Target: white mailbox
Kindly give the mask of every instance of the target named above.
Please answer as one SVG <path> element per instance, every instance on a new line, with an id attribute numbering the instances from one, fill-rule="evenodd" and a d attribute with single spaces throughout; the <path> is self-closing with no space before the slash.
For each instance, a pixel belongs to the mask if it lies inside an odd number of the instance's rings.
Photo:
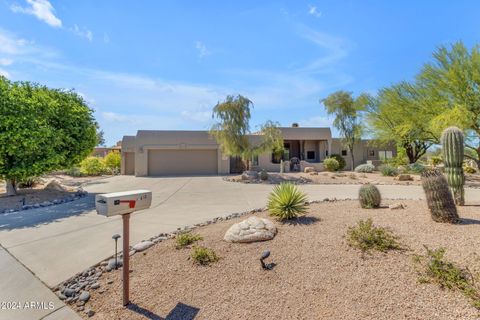
<path id="1" fill-rule="evenodd" d="M 95 200 L 97 213 L 108 217 L 116 215 L 121 215 L 130 213 L 141 210 L 147 209 L 151 206 L 152 196 L 152 192 L 148 190 L 135 190 L 131 191 L 127 191 L 96 195 L 96 199 Z"/>

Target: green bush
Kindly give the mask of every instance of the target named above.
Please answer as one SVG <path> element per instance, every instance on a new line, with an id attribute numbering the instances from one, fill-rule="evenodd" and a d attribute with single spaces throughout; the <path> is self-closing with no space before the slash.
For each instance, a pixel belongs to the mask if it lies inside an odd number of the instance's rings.
<path id="1" fill-rule="evenodd" d="M 331 172 L 339 170 L 339 168 L 340 166 L 338 161 L 334 158 L 328 158 L 324 160 L 323 163 L 326 170 Z"/>
<path id="2" fill-rule="evenodd" d="M 260 173 L 260 178 L 263 182 L 264 181 L 268 180 L 269 176 L 267 172 L 265 171 L 267 170 L 262 169 Z"/>
<path id="3" fill-rule="evenodd" d="M 87 158 L 83 160 L 80 164 L 80 169 L 82 174 L 89 176 L 96 176 L 104 174 L 107 170 L 103 159 L 98 157 L 87 157 Z"/>
<path id="4" fill-rule="evenodd" d="M 414 261 L 417 265 L 417 271 L 419 275 L 419 283 L 437 283 L 442 288 L 447 288 L 452 290 L 456 289 L 463 293 L 466 297 L 470 298 L 474 307 L 480 310 L 480 289 L 470 271 L 466 268 L 464 269 L 457 266 L 452 262 L 446 260 L 444 256 L 446 251 L 443 247 L 435 250 L 431 250 L 425 246 L 427 252 L 427 256 L 414 255 Z"/>
<path id="5" fill-rule="evenodd" d="M 368 209 L 373 208 L 377 208 L 380 206 L 381 202 L 381 196 L 380 192 L 377 187 L 371 184 L 365 184 L 360 187 L 359 192 L 359 200 L 362 208 L 366 208 Z"/>
<path id="6" fill-rule="evenodd" d="M 339 164 L 339 166 L 337 170 L 343 170 L 345 168 L 346 164 L 345 158 L 338 154 L 333 154 L 328 158 L 333 158 L 337 160 Z"/>
<path id="7" fill-rule="evenodd" d="M 398 170 L 394 167 L 387 164 L 386 164 L 379 166 L 379 171 L 381 172 L 383 176 L 394 176 L 398 175 Z"/>
<path id="8" fill-rule="evenodd" d="M 368 173 L 372 173 L 375 169 L 375 167 L 373 165 L 369 164 L 362 164 L 358 166 L 354 169 L 355 172 Z"/>
<path id="9" fill-rule="evenodd" d="M 195 263 L 202 265 L 207 265 L 211 263 L 215 262 L 219 260 L 219 258 L 215 252 L 211 249 L 204 247 L 198 246 L 194 246 L 191 253 L 191 256 Z"/>
<path id="10" fill-rule="evenodd" d="M 408 164 L 407 167 L 408 171 L 414 173 L 419 174 L 423 173 L 426 169 L 426 167 L 422 164 L 418 163 Z"/>
<path id="11" fill-rule="evenodd" d="M 401 245 L 397 242 L 398 238 L 385 228 L 374 226 L 371 217 L 365 221 L 361 220 L 357 222 L 357 226 L 349 228 L 347 234 L 347 243 L 351 246 L 359 249 L 366 253 L 371 250 L 375 250 L 383 252 L 390 250 L 401 250 Z"/>
<path id="12" fill-rule="evenodd" d="M 68 175 L 74 177 L 79 177 L 83 176 L 83 174 L 80 167 L 79 167 L 73 166 L 75 167 L 72 167 L 65 172 Z"/>
<path id="13" fill-rule="evenodd" d="M 435 167 L 441 164 L 443 161 L 441 156 L 432 156 L 430 159 L 431 164 Z"/>
<path id="14" fill-rule="evenodd" d="M 197 241 L 202 240 L 204 240 L 202 236 L 197 234 L 193 234 L 190 232 L 186 232 L 184 233 L 178 234 L 176 237 L 176 249 L 180 249 L 192 244 Z"/>
<path id="15" fill-rule="evenodd" d="M 120 173 L 121 163 L 121 156 L 120 152 L 115 151 L 111 151 L 105 156 L 104 160 L 105 166 L 111 173 L 112 174 L 118 174 Z"/>
<path id="16" fill-rule="evenodd" d="M 306 213 L 307 207 L 306 201 L 307 199 L 306 195 L 301 191 L 294 185 L 290 183 L 282 183 L 274 188 L 270 194 L 267 206 L 271 216 L 275 216 L 281 220 L 290 219 L 294 218 L 298 216 Z"/>

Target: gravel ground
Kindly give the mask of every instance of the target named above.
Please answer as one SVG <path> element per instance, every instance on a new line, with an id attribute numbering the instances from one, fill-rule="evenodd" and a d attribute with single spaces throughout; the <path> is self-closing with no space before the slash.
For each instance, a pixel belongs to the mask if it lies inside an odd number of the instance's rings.
<path id="1" fill-rule="evenodd" d="M 465 221 L 459 225 L 440 224 L 431 221 L 424 201 L 402 201 L 408 208 L 399 210 L 381 209 L 361 209 L 355 200 L 312 204 L 307 216 L 289 225 L 275 221 L 279 232 L 272 241 L 248 244 L 233 244 L 222 241 L 223 235 L 230 225 L 246 218 L 235 219 L 196 229 L 205 239 L 199 243 L 214 249 L 221 258 L 219 262 L 207 267 L 196 266 L 189 258 L 190 249 L 178 250 L 174 249 L 174 240 L 168 240 L 132 257 L 131 290 L 132 308 L 123 308 L 121 302 L 121 270 L 106 273 L 100 280 L 104 293 L 92 290 L 92 298 L 85 307 L 95 309 L 94 319 L 194 319 L 181 313 L 188 310 L 197 312 L 195 319 L 426 319 L 478 319 L 480 314 L 461 293 L 442 289 L 433 284 L 419 284 L 412 260 L 412 253 L 424 254 L 423 244 L 431 248 L 446 247 L 448 258 L 476 272 L 480 271 L 480 260 L 475 250 L 480 246 L 480 213 L 477 207 L 461 207 L 458 212 Z M 347 245 L 344 236 L 348 227 L 370 216 L 376 224 L 390 228 L 410 250 L 405 252 L 376 253 L 366 256 Z M 265 248 L 271 251 L 271 260 L 277 264 L 272 271 L 262 271 L 258 259 Z M 257 214 L 266 217 L 267 212 Z"/>
<path id="2" fill-rule="evenodd" d="M 233 182 L 269 184 L 277 184 L 288 181 L 299 184 L 362 184 L 369 183 L 377 185 L 421 185 L 421 179 L 419 174 L 409 174 L 413 180 L 407 181 L 399 181 L 397 177 L 383 176 L 380 172 L 366 173 L 360 173 L 348 171 L 342 171 L 340 172 L 320 172 L 314 174 L 298 172 L 291 172 L 282 174 L 273 172 L 269 173 L 269 178 L 266 182 L 259 179 L 254 181 L 248 181 L 242 180 L 241 175 L 232 175 L 225 177 L 225 180 Z M 480 174 L 466 174 L 466 178 L 465 187 L 480 188 Z"/>

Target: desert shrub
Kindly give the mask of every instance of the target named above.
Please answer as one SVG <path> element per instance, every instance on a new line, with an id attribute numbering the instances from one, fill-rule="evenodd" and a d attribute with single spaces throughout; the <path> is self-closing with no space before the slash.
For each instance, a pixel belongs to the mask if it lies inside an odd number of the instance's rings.
<path id="1" fill-rule="evenodd" d="M 371 184 L 365 184 L 360 187 L 359 192 L 359 200 L 362 208 L 377 208 L 380 206 L 381 200 L 381 196 L 380 192 L 377 187 Z"/>
<path id="2" fill-rule="evenodd" d="M 349 176 L 350 179 L 355 180 L 357 179 L 357 175 L 354 173 L 350 173 Z"/>
<path id="3" fill-rule="evenodd" d="M 267 207 L 270 213 L 270 215 L 275 216 L 281 220 L 290 219 L 294 218 L 305 213 L 307 209 L 307 205 L 306 202 L 307 198 L 305 194 L 296 186 L 291 183 L 282 183 L 274 188 L 269 197 Z"/>
<path id="4" fill-rule="evenodd" d="M 207 265 L 211 263 L 215 262 L 219 260 L 219 258 L 215 252 L 214 250 L 204 247 L 198 246 L 194 246 L 191 253 L 191 257 L 194 261 L 196 263 L 202 265 Z"/>
<path id="5" fill-rule="evenodd" d="M 472 174 L 476 173 L 477 170 L 474 167 L 470 166 L 464 166 L 464 168 L 463 168 L 465 173 Z"/>
<path id="6" fill-rule="evenodd" d="M 180 234 L 176 236 L 176 249 L 180 249 L 192 244 L 197 241 L 202 240 L 204 240 L 202 236 L 197 234 L 193 234 L 190 232 L 186 232 Z"/>
<path id="7" fill-rule="evenodd" d="M 379 171 L 381 172 L 383 176 L 394 176 L 398 175 L 398 170 L 394 167 L 390 165 L 386 164 L 379 166 Z"/>
<path id="8" fill-rule="evenodd" d="M 82 172 L 80 167 L 75 166 L 70 168 L 69 168 L 65 173 L 70 176 L 75 177 L 79 177 L 83 176 Z"/>
<path id="9" fill-rule="evenodd" d="M 121 156 L 120 152 L 112 151 L 105 156 L 104 160 L 105 166 L 111 173 L 112 174 L 118 174 L 120 173 L 121 163 Z"/>
<path id="10" fill-rule="evenodd" d="M 393 234 L 392 232 L 385 228 L 373 225 L 373 221 L 370 219 L 358 221 L 356 227 L 350 227 L 347 232 L 347 243 L 351 246 L 359 249 L 366 253 L 371 250 L 375 250 L 383 252 L 390 250 L 400 250 L 402 248 L 398 241 L 398 237 Z"/>
<path id="11" fill-rule="evenodd" d="M 268 180 L 269 176 L 266 170 L 262 169 L 260 172 L 260 178 L 263 182 L 264 181 Z"/>
<path id="12" fill-rule="evenodd" d="M 426 169 L 426 167 L 422 164 L 418 163 L 408 164 L 407 167 L 408 171 L 414 173 L 419 174 L 423 173 Z"/>
<path id="13" fill-rule="evenodd" d="M 331 172 L 339 170 L 339 162 L 334 158 L 326 158 L 323 163 L 326 170 Z"/>
<path id="14" fill-rule="evenodd" d="M 39 184 L 40 182 L 40 178 L 38 177 L 29 177 L 27 178 L 21 179 L 17 184 L 18 188 L 32 188 Z"/>
<path id="15" fill-rule="evenodd" d="M 328 158 L 333 158 L 337 160 L 339 164 L 339 166 L 337 170 L 343 170 L 345 168 L 346 164 L 345 158 L 338 154 L 333 154 Z"/>
<path id="16" fill-rule="evenodd" d="M 385 159 L 383 163 L 388 164 L 394 167 L 405 166 L 408 164 L 408 159 L 406 156 L 402 155 L 398 155 L 389 159 Z"/>
<path id="17" fill-rule="evenodd" d="M 362 164 L 358 166 L 354 169 L 355 172 L 368 173 L 372 173 L 375 169 L 375 167 L 371 164 Z"/>
<path id="18" fill-rule="evenodd" d="M 454 290 L 458 290 L 471 299 L 472 305 L 479 309 L 480 309 L 480 289 L 476 283 L 474 277 L 467 268 L 464 269 L 459 267 L 452 262 L 448 261 L 445 257 L 446 252 L 444 248 L 440 248 L 433 250 L 425 247 L 427 252 L 426 256 L 414 255 L 414 261 L 416 265 L 420 283 L 437 283 L 440 287 Z"/>
<path id="19" fill-rule="evenodd" d="M 432 156 L 430 159 L 431 164 L 435 167 L 441 164 L 443 161 L 441 156 Z"/>
<path id="20" fill-rule="evenodd" d="M 98 157 L 88 157 L 82 161 L 80 165 L 80 169 L 82 173 L 83 174 L 89 176 L 97 176 L 106 173 L 106 169 L 105 164 L 103 159 Z"/>

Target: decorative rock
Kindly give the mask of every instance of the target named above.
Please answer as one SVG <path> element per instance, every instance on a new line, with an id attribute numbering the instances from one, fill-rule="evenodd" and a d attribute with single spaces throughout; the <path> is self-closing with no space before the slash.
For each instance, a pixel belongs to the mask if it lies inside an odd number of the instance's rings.
<path id="1" fill-rule="evenodd" d="M 77 309 L 77 311 L 83 311 L 84 310 L 84 306 L 79 306 Z"/>
<path id="2" fill-rule="evenodd" d="M 95 313 L 92 309 L 87 309 L 86 311 L 85 309 L 85 313 L 88 317 L 92 317 Z"/>
<path id="3" fill-rule="evenodd" d="M 115 269 L 115 258 L 113 258 L 109 260 L 107 267 L 107 272 L 109 268 L 111 270 L 114 269 Z M 117 260 L 117 266 L 120 267 L 123 265 L 123 260 L 119 258 Z"/>
<path id="4" fill-rule="evenodd" d="M 85 301 L 80 300 L 76 302 L 76 304 L 78 307 L 83 306 L 85 305 Z"/>
<path id="5" fill-rule="evenodd" d="M 64 294 L 60 293 L 59 292 L 58 297 L 60 300 L 65 300 L 67 298 Z"/>
<path id="6" fill-rule="evenodd" d="M 250 170 L 251 171 L 244 171 L 242 174 L 241 179 L 244 180 L 254 180 L 258 179 L 258 173 L 259 172 Z"/>
<path id="7" fill-rule="evenodd" d="M 316 172 L 315 168 L 313 167 L 305 167 L 304 169 L 304 173 Z"/>
<path id="8" fill-rule="evenodd" d="M 397 178 L 398 180 L 399 181 L 411 181 L 414 179 L 410 176 L 412 175 L 406 174 L 400 174 L 400 176 L 399 174 Z"/>
<path id="9" fill-rule="evenodd" d="M 70 288 L 66 288 L 63 293 L 66 297 L 73 297 L 75 294 L 75 290 Z"/>
<path id="10" fill-rule="evenodd" d="M 80 295 L 78 299 L 79 301 L 86 302 L 90 299 L 90 295 L 88 291 L 83 291 Z"/>
<path id="11" fill-rule="evenodd" d="M 97 282 L 93 283 L 95 284 L 92 284 L 90 288 L 94 290 L 99 288 L 100 286 L 101 285 Z"/>
<path id="12" fill-rule="evenodd" d="M 63 191 L 67 191 L 66 190 L 57 180 L 52 180 L 46 185 L 44 189 L 47 190 Z"/>
<path id="13" fill-rule="evenodd" d="M 240 243 L 250 242 L 263 241 L 272 239 L 275 235 L 277 230 L 274 224 L 270 220 L 253 216 L 239 223 L 232 225 L 227 231 L 224 237 L 224 240 L 230 242 L 242 242 Z"/>
<path id="14" fill-rule="evenodd" d="M 110 280 L 107 280 L 107 284 L 113 284 L 114 281 L 112 279 L 108 279 Z"/>
<path id="15" fill-rule="evenodd" d="M 395 204 L 391 204 L 390 203 L 389 208 L 393 210 L 400 209 L 404 209 L 405 207 L 405 205 L 401 203 L 393 203 Z"/>
<path id="16" fill-rule="evenodd" d="M 143 241 L 139 243 L 138 243 L 133 246 L 133 250 L 140 252 L 145 250 L 152 246 L 154 243 L 151 241 Z"/>

